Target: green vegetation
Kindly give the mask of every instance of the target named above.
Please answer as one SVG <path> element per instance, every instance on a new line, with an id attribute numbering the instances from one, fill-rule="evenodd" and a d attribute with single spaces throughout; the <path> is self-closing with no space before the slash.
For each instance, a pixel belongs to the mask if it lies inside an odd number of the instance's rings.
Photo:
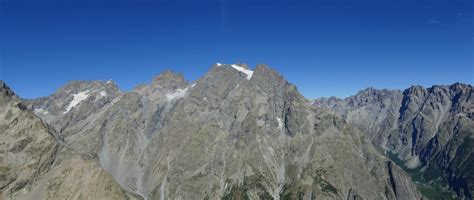
<path id="1" fill-rule="evenodd" d="M 450 191 L 447 190 L 442 186 L 447 184 L 445 180 L 439 177 L 443 177 L 441 171 L 438 167 L 431 166 L 423 172 L 420 171 L 420 168 L 411 169 L 406 167 L 403 161 L 398 158 L 397 155 L 390 152 L 389 151 L 386 155 L 396 164 L 409 174 L 412 180 L 416 185 L 418 190 L 422 193 L 423 196 L 429 199 L 435 200 L 436 199 L 453 199 L 454 194 Z"/>
<path id="2" fill-rule="evenodd" d="M 244 187 L 234 186 L 229 193 L 222 198 L 222 200 L 247 200 L 250 198 L 247 196 L 247 192 L 245 188 Z"/>
<path id="3" fill-rule="evenodd" d="M 267 193 L 261 183 L 264 181 L 264 177 L 261 175 L 255 175 L 251 176 L 244 179 L 244 182 L 242 186 L 239 186 L 235 185 L 230 189 L 232 190 L 221 199 L 226 200 L 246 200 L 250 199 L 248 195 L 248 191 L 250 190 L 254 190 L 259 191 L 259 199 L 266 200 L 270 200 L 274 199 L 269 195 L 271 194 Z"/>
<path id="4" fill-rule="evenodd" d="M 323 180 L 320 183 L 320 187 L 321 187 L 323 192 L 337 194 L 337 189 L 329 183 Z"/>

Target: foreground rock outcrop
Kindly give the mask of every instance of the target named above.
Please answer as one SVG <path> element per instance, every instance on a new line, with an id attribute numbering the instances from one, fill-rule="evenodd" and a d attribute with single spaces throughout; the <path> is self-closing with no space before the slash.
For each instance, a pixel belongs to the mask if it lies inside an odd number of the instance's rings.
<path id="1" fill-rule="evenodd" d="M 102 169 L 98 163 L 84 159 L 72 149 L 64 145 L 59 134 L 38 117 L 6 86 L 4 82 L 0 81 L 0 178 L 0 199 L 129 199 L 134 197 L 125 192 L 115 181 L 112 176 Z"/>

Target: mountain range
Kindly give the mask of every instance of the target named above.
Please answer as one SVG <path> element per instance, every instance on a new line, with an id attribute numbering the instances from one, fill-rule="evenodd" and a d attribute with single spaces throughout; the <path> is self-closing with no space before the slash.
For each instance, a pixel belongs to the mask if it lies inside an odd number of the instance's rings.
<path id="1" fill-rule="evenodd" d="M 224 64 L 216 63 L 199 81 L 187 82 L 182 74 L 166 71 L 156 77 L 148 84 L 140 85 L 130 91 L 123 91 L 112 81 L 71 81 L 49 96 L 35 99 L 21 99 L 4 82 L 0 82 L 0 136 L 5 139 L 0 140 L 0 199 L 315 199 L 443 199 L 450 198 L 473 199 L 473 150 L 474 110 L 472 85 L 458 83 L 448 86 L 434 86 L 430 88 L 414 86 L 404 91 L 367 89 L 345 99 L 332 97 L 312 100 L 306 98 L 277 72 L 265 65 L 257 65 L 253 71 L 245 64 Z"/>
<path id="2" fill-rule="evenodd" d="M 473 120 L 474 116 L 473 89 L 471 85 L 456 83 L 448 86 L 433 86 L 429 88 L 424 88 L 420 86 L 413 86 L 403 91 L 393 90 L 379 90 L 371 88 L 364 90 L 353 96 L 344 99 L 334 98 L 322 98 L 314 101 L 315 106 L 331 110 L 339 114 L 348 122 L 354 125 L 367 134 L 374 145 L 398 162 L 420 182 L 424 182 L 429 186 L 435 186 L 430 193 L 437 193 L 450 187 L 458 196 L 471 198 L 474 190 L 474 148 L 473 139 L 474 125 Z"/>

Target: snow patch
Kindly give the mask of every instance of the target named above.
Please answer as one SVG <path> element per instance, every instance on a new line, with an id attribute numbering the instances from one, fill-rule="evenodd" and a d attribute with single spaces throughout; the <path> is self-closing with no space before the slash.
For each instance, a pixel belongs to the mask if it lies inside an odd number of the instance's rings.
<path id="1" fill-rule="evenodd" d="M 107 95 L 107 93 L 105 91 L 101 91 L 99 92 L 102 97 L 108 96 Z"/>
<path id="2" fill-rule="evenodd" d="M 215 64 L 218 66 L 222 66 L 224 64 L 218 63 Z"/>
<path id="3" fill-rule="evenodd" d="M 189 88 L 184 88 L 186 89 L 177 89 L 174 93 L 168 94 L 166 94 L 166 97 L 168 101 L 171 101 L 175 99 L 184 97 L 186 93 Z"/>
<path id="4" fill-rule="evenodd" d="M 117 97 L 118 98 L 113 99 L 111 103 L 113 105 L 116 103 L 121 99 Z"/>
<path id="5" fill-rule="evenodd" d="M 283 123 L 281 118 L 277 117 L 276 117 L 278 124 L 278 129 L 282 129 L 283 127 Z"/>
<path id="6" fill-rule="evenodd" d="M 87 90 L 76 94 L 74 94 L 73 99 L 68 106 L 67 106 L 65 111 L 64 112 L 64 113 L 68 113 L 72 108 L 76 106 L 81 102 L 86 99 L 87 99 L 89 91 L 90 90 Z"/>
<path id="7" fill-rule="evenodd" d="M 246 69 L 237 65 L 234 64 L 230 66 L 232 67 L 238 71 L 242 72 L 246 74 L 247 74 L 247 80 L 250 80 L 253 74 L 253 71 L 248 69 Z"/>
<path id="8" fill-rule="evenodd" d="M 41 108 L 37 109 L 34 110 L 35 114 L 39 114 L 48 115 L 49 113 L 49 111 L 47 111 Z"/>

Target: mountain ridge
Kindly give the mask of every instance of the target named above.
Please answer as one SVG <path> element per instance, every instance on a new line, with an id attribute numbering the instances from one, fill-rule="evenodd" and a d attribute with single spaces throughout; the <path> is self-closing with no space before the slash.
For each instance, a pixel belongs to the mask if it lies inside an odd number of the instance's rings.
<path id="1" fill-rule="evenodd" d="M 294 85 L 285 80 L 283 76 L 266 65 L 258 65 L 253 71 L 244 64 L 235 65 L 215 64 L 204 76 L 189 84 L 181 74 L 167 71 L 153 78 L 151 83 L 138 87 L 131 91 L 124 92 L 111 82 L 86 82 L 76 81 L 62 87 L 50 96 L 37 99 L 24 100 L 24 108 L 34 113 L 55 130 L 65 145 L 86 160 L 94 163 L 113 177 L 113 184 L 118 184 L 123 191 L 122 196 L 144 199 L 186 198 L 234 199 L 244 198 L 255 199 L 261 198 L 286 199 L 304 198 L 341 199 L 422 199 L 421 194 L 407 173 L 393 161 L 381 154 L 373 144 L 373 137 L 362 127 L 347 121 L 346 117 L 315 107 L 314 102 L 304 97 Z M 371 97 L 372 91 L 368 90 L 366 97 Z M 374 98 L 375 103 L 382 98 Z"/>
<path id="2" fill-rule="evenodd" d="M 312 103 L 316 106 L 328 109 L 340 114 L 348 121 L 369 134 L 374 144 L 391 153 L 395 154 L 396 159 L 400 159 L 403 167 L 407 168 L 425 181 L 432 181 L 439 176 L 444 178 L 440 181 L 435 181 L 442 187 L 448 186 L 454 190 L 458 196 L 472 198 L 473 186 L 472 172 L 468 169 L 459 167 L 473 162 L 472 147 L 462 142 L 472 140 L 473 114 L 473 99 L 472 86 L 468 84 L 456 83 L 450 85 L 437 85 L 427 88 L 415 85 L 403 91 L 391 91 L 375 90 L 370 93 L 366 92 L 370 90 L 363 90 L 355 95 L 344 99 L 317 99 Z M 464 154 L 453 156 L 457 151 L 464 151 Z M 428 175 L 429 170 L 436 171 L 436 175 Z M 464 160 L 459 163 L 456 159 Z"/>

